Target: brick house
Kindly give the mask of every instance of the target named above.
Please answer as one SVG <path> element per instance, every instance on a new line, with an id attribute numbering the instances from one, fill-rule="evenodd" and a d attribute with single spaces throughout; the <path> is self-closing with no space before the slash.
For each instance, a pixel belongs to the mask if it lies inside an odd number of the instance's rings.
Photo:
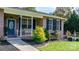
<path id="1" fill-rule="evenodd" d="M 32 39 L 32 33 L 34 29 L 35 29 L 37 25 L 42 26 L 50 32 L 48 33 L 54 33 L 52 32 L 57 31 L 61 32 L 62 37 L 60 38 L 63 38 L 64 22 L 65 18 L 62 18 L 57 16 L 51 15 L 44 13 L 31 11 L 25 10 L 18 8 L 5 7 L 1 7 L 0 10 L 0 36 L 7 37 L 7 38 L 10 37 L 17 37 L 29 39 Z"/>

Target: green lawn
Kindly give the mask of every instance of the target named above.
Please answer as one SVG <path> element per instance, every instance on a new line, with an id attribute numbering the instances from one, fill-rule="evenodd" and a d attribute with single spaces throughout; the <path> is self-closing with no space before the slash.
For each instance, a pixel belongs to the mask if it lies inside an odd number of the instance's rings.
<path id="1" fill-rule="evenodd" d="M 57 42 L 52 42 L 48 43 L 48 45 L 37 48 L 42 51 L 79 51 L 79 42 L 67 42 L 59 41 L 55 41 Z"/>

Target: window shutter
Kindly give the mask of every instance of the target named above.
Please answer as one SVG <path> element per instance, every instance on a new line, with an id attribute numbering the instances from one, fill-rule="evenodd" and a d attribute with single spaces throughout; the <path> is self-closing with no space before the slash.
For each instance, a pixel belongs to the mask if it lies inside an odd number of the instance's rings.
<path id="1" fill-rule="evenodd" d="M 36 22 L 34 18 L 33 20 L 33 29 L 37 28 L 36 27 Z"/>
<path id="2" fill-rule="evenodd" d="M 61 20 L 59 20 L 59 30 L 61 30 Z"/>
<path id="3" fill-rule="evenodd" d="M 46 22 L 47 24 L 46 25 L 46 29 L 49 30 L 49 20 L 47 18 Z"/>

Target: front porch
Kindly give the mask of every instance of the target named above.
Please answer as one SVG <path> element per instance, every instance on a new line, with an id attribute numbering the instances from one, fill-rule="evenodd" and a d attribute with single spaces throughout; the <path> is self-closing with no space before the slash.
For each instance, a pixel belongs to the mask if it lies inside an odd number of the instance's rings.
<path id="1" fill-rule="evenodd" d="M 22 16 L 18 15 L 10 14 L 5 13 L 4 16 L 4 36 L 11 37 L 19 37 L 28 39 L 32 39 L 32 33 L 34 29 L 35 29 L 37 25 L 42 26 L 43 26 L 43 19 L 41 18 L 32 17 L 26 16 Z M 40 20 L 40 21 L 39 22 L 39 20 Z"/>

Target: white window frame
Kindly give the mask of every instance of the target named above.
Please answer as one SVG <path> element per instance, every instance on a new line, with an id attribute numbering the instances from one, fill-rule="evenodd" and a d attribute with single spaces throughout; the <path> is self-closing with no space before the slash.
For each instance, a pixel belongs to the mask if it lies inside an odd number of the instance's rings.
<path id="1" fill-rule="evenodd" d="M 24 18 L 22 19 L 22 25 L 23 25 L 23 19 L 27 20 L 26 22 L 27 22 L 27 23 L 24 23 L 25 24 L 27 25 L 26 29 L 29 29 L 28 27 L 28 23 L 29 21 L 28 20 L 29 20 L 29 18 Z M 31 20 L 31 17 L 30 20 Z M 30 24 L 31 25 L 31 23 Z M 31 28 L 30 29 L 31 29 Z"/>
<path id="2" fill-rule="evenodd" d="M 61 20 L 57 19 L 57 25 L 56 30 L 60 31 L 60 21 Z"/>
<path id="3" fill-rule="evenodd" d="M 30 26 L 31 24 L 31 28 L 28 28 L 28 22 L 29 18 L 22 18 L 22 25 L 23 25 L 23 19 L 27 20 L 26 23 L 27 21 L 26 26 L 27 24 L 26 30 L 27 28 L 27 33 L 29 33 L 28 30 L 30 31 L 30 35 L 32 35 L 32 18 L 30 18 L 31 21 Z M 23 34 L 21 35 L 26 35 L 29 36 L 27 34 Z M 24 29 L 23 30 L 23 26 L 22 28 L 22 33 Z M 25 30 L 25 32 L 26 32 L 26 31 Z"/>
<path id="4" fill-rule="evenodd" d="M 50 26 L 50 27 L 48 27 L 49 30 L 53 31 L 53 19 L 50 19 L 48 21 L 52 21 L 52 23 L 48 23 L 48 26 Z M 51 25 L 51 26 L 50 25 Z M 51 27 L 51 28 L 50 28 Z"/>

